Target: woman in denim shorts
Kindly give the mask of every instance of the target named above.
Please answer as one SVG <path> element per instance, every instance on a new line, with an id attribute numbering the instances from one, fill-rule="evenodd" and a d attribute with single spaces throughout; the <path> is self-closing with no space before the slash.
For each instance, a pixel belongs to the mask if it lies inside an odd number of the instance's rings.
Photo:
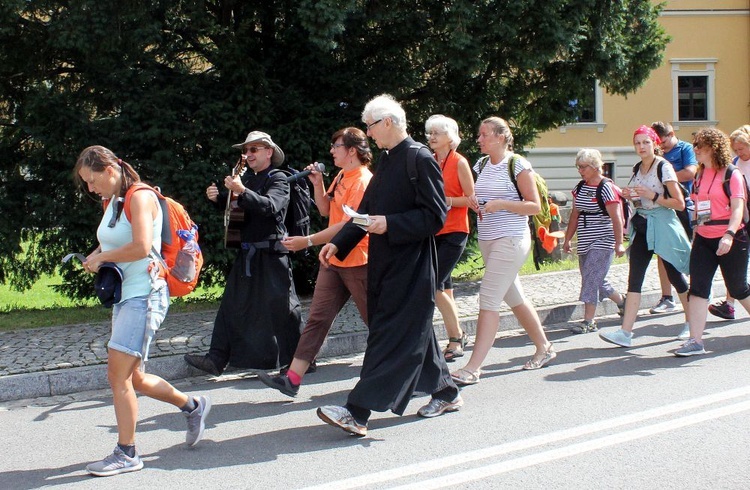
<path id="1" fill-rule="evenodd" d="M 74 177 L 82 189 L 105 199 L 105 209 L 97 230 L 98 247 L 89 255 L 83 265 L 86 272 L 97 273 L 103 263 L 114 263 L 122 272 L 121 298 L 113 307 L 112 333 L 108 346 L 108 379 L 112 389 L 117 423 L 118 441 L 113 453 L 102 460 L 88 465 L 86 470 L 94 476 L 108 476 L 140 470 L 144 465 L 135 448 L 135 429 L 138 412 L 136 390 L 149 397 L 169 403 L 181 409 L 188 421 L 186 443 L 192 447 L 202 438 L 205 418 L 211 409 L 211 401 L 205 396 L 189 397 L 158 376 L 145 373 L 142 367 L 148 356 L 149 345 L 166 314 L 169 302 L 169 292 L 165 281 L 149 272 L 154 258 L 151 254 L 152 249 L 160 250 L 163 215 L 154 192 L 133 192 L 128 201 L 129 213 L 123 212 L 123 200 L 129 188 L 141 180 L 131 165 L 118 158 L 109 150 L 101 146 L 92 146 L 83 150 L 78 159 L 74 171 Z"/>

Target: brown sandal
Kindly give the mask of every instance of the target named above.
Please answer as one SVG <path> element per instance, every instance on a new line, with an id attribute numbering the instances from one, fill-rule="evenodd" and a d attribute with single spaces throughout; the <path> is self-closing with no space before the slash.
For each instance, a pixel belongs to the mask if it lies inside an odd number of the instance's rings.
<path id="1" fill-rule="evenodd" d="M 463 332 L 460 338 L 449 337 L 449 343 L 443 353 L 445 358 L 446 362 L 451 362 L 458 358 L 465 356 L 464 349 L 465 345 L 466 346 L 468 339 L 466 332 Z M 455 343 L 459 344 L 458 347 L 450 348 L 450 343 Z"/>

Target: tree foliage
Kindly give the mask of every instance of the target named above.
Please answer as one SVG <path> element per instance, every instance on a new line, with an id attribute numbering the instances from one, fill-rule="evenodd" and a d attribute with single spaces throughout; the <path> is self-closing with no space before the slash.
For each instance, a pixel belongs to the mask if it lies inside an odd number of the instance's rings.
<path id="1" fill-rule="evenodd" d="M 0 6 L 0 270 L 0 280 L 24 289 L 44 273 L 62 271 L 69 295 L 88 295 L 88 280 L 58 263 L 66 252 L 92 250 L 101 208 L 74 188 L 71 171 L 79 150 L 94 143 L 107 146 L 138 169 L 143 178 L 184 203 L 200 225 L 209 281 L 226 268 L 234 253 L 222 249 L 222 220 L 204 199 L 205 186 L 222 178 L 238 156 L 230 147 L 252 129 L 267 130 L 286 152 L 289 165 L 299 169 L 314 160 L 325 160 L 330 135 L 341 127 L 358 124 L 363 103 L 379 93 L 391 93 L 404 103 L 413 135 L 421 132 L 423 121 L 432 113 L 445 113 L 457 119 L 470 140 L 480 119 L 495 114 L 508 118 L 515 127 L 517 146 L 528 144 L 536 134 L 577 117 L 570 101 L 582 98 L 595 79 L 612 94 L 627 94 L 637 89 L 660 63 L 668 39 L 657 20 L 660 7 L 649 1 L 605 0 L 350 0 L 201 0 L 105 1 L 5 0 Z M 309 286 L 316 257 L 297 258 L 298 277 Z"/>

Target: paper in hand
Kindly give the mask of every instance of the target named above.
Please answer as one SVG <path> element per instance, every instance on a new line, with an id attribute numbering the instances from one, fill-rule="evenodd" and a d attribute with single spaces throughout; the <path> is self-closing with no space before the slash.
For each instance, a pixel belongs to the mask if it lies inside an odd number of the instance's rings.
<path id="1" fill-rule="evenodd" d="M 373 223 L 372 222 L 369 216 L 370 215 L 357 213 L 357 212 L 347 205 L 343 205 L 342 209 L 346 215 L 350 217 L 352 222 L 357 225 L 364 229 Z"/>

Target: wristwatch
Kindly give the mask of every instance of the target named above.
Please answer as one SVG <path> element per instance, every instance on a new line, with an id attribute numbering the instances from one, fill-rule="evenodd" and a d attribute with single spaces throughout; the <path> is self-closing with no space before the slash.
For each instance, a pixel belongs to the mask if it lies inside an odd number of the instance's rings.
<path id="1" fill-rule="evenodd" d="M 312 235 L 308 235 L 310 236 L 307 236 L 307 246 L 308 248 L 313 246 Z"/>

